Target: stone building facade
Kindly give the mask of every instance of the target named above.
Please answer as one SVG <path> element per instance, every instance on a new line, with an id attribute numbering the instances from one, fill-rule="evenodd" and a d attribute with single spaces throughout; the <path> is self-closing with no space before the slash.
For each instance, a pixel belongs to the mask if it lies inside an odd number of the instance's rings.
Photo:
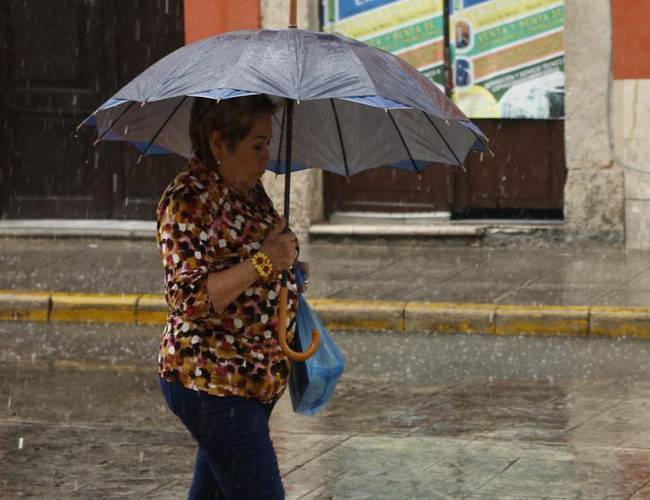
<path id="1" fill-rule="evenodd" d="M 650 140 L 646 132 L 650 129 L 650 52 L 646 49 L 650 44 L 650 31 L 646 28 L 650 19 L 650 6 L 631 0 L 565 0 L 565 53 L 566 99 L 565 142 L 568 175 L 565 187 L 564 212 L 565 234 L 570 241 L 595 241 L 624 246 L 629 249 L 650 249 Z M 299 231 L 306 232 L 312 222 L 321 220 L 323 212 L 322 176 L 320 172 L 310 171 L 296 175 L 293 184 L 293 219 Z M 272 28 L 286 27 L 289 0 L 261 0 L 262 26 Z M 318 29 L 318 0 L 298 0 L 299 28 Z M 283 180 L 267 174 L 266 184 L 277 199 L 282 199 Z"/>
<path id="2" fill-rule="evenodd" d="M 650 20 L 650 6 L 644 7 L 645 3 L 624 0 L 566 0 L 565 43 L 566 101 L 566 149 L 568 176 L 565 188 L 565 225 L 568 237 L 575 239 L 596 239 L 624 245 L 629 249 L 650 249 L 650 142 L 645 132 L 650 126 L 650 55 L 646 48 L 650 40 L 647 24 Z"/>
<path id="3" fill-rule="evenodd" d="M 136 152 L 113 144 L 97 151 L 90 146 L 91 140 L 72 141 L 70 130 L 106 97 L 161 56 L 183 44 L 222 32 L 239 29 L 284 28 L 288 24 L 289 0 L 170 0 L 164 11 L 145 1 L 127 15 L 108 2 L 72 3 L 50 10 L 12 4 L 7 22 L 0 25 L 7 47 L 0 57 L 4 71 L 0 71 L 0 127 L 7 131 L 0 142 L 4 160 L 0 163 L 0 218 L 35 219 L 41 218 L 150 219 L 161 191 L 182 162 L 178 159 L 146 159 L 141 166 L 135 166 Z M 633 249 L 650 249 L 650 140 L 647 133 L 650 127 L 650 1 L 631 0 L 564 0 L 564 56 L 565 86 L 564 155 L 554 144 L 537 133 L 533 135 L 566 161 L 566 180 L 557 181 L 557 216 L 563 215 L 562 227 L 567 240 L 578 243 L 593 241 Z M 332 179 L 317 169 L 292 174 L 292 227 L 304 236 L 312 225 L 323 220 L 333 190 L 323 187 Z M 319 30 L 320 0 L 298 0 L 298 28 Z M 80 33 L 84 26 L 91 26 L 90 35 L 77 43 L 59 43 L 59 32 L 44 29 L 53 13 L 55 9 L 61 32 Z M 283 205 L 284 177 L 266 173 L 264 183 L 279 207 Z M 482 188 L 501 179 L 490 172 L 476 182 Z M 520 142 L 513 134 L 523 127 L 509 119 L 507 137 Z M 522 162 L 532 171 L 538 168 L 525 149 Z M 49 166 L 40 158 L 57 150 Z M 520 187 L 534 184 L 522 176 Z M 118 29 L 105 31 L 99 28 L 105 25 Z"/>

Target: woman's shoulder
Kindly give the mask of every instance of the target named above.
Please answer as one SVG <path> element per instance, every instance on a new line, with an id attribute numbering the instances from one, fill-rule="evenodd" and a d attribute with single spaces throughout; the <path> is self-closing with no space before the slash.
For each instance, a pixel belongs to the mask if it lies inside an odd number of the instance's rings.
<path id="1" fill-rule="evenodd" d="M 212 179 L 188 165 L 187 167 L 172 180 L 163 193 L 159 206 L 159 211 L 164 210 L 169 203 L 180 204 L 184 206 L 189 206 L 195 209 L 202 205 L 210 203 L 211 205 L 219 203 L 219 190 L 214 188 Z"/>

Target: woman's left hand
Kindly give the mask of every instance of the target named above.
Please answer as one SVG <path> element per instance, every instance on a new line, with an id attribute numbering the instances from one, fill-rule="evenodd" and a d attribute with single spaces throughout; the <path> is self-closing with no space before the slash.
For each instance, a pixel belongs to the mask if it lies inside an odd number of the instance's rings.
<path id="1" fill-rule="evenodd" d="M 299 261 L 297 264 L 299 265 L 303 274 L 305 278 L 303 283 L 300 289 L 300 292 L 303 293 L 307 290 L 309 283 L 309 272 L 310 266 L 308 262 Z"/>

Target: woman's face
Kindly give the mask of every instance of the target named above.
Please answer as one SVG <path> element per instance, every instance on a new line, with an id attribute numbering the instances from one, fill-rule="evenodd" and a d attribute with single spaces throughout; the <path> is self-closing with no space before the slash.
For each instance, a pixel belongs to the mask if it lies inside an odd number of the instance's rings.
<path id="1" fill-rule="evenodd" d="M 218 132 L 213 132 L 210 137 L 213 153 L 220 161 L 219 172 L 222 177 L 238 191 L 246 192 L 254 187 L 265 172 L 265 168 L 270 158 L 268 148 L 270 143 L 272 130 L 271 115 L 267 113 L 263 113 L 254 120 L 253 126 L 249 134 L 236 144 L 233 150 L 229 150 Z"/>

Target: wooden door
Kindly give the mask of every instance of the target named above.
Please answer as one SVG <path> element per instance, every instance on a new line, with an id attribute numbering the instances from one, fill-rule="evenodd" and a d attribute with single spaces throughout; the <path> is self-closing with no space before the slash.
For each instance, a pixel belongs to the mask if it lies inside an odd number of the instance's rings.
<path id="1" fill-rule="evenodd" d="M 325 213 L 357 211 L 392 212 L 427 212 L 448 211 L 455 217 L 537 217 L 562 218 L 563 190 L 566 177 L 564 142 L 564 122 L 560 120 L 473 120 L 490 139 L 490 146 L 496 155 L 469 153 L 463 168 L 434 165 L 425 170 L 420 181 L 412 174 L 385 168 L 374 169 L 352 176 L 349 183 L 344 177 L 325 172 L 324 179 Z"/>
<path id="2" fill-rule="evenodd" d="M 422 172 L 420 180 L 415 173 L 384 167 L 364 171 L 347 178 L 324 171 L 324 189 L 325 209 L 327 214 L 338 212 L 445 212 L 451 211 L 454 189 L 454 179 L 453 168 L 446 165 L 433 164 Z"/>
<path id="3" fill-rule="evenodd" d="M 110 213 L 107 166 L 99 161 L 91 146 L 92 140 L 85 134 L 77 141 L 72 134 L 78 122 L 93 110 L 107 94 L 103 53 L 105 43 L 103 27 L 103 2 L 71 0 L 8 0 L 1 3 L 0 25 L 2 44 L 0 108 L 3 195 L 1 208 L 3 217 L 107 217 Z"/>
<path id="4" fill-rule="evenodd" d="M 494 120 L 480 119 L 474 121 L 490 139 L 490 144 L 495 156 L 470 153 L 465 162 L 465 170 L 457 169 L 455 173 L 454 213 L 461 217 L 535 217 L 562 218 L 563 190 L 566 178 L 566 170 L 564 140 L 564 120 Z"/>
<path id="5" fill-rule="evenodd" d="M 6 0 L 0 4 L 0 38 L 5 44 L 0 54 L 0 154 L 2 199 L 0 206 L 2 217 L 25 218 L 129 218 L 152 219 L 155 206 L 164 187 L 183 163 L 179 158 L 149 158 L 136 166 L 137 153 L 128 145 L 116 143 L 100 143 L 95 149 L 92 145 L 95 135 L 94 129 L 83 127 L 77 140 L 72 136 L 76 125 L 123 85 L 152 63 L 183 44 L 182 0 L 101 0 Z"/>
<path id="6" fill-rule="evenodd" d="M 183 0 L 132 0 L 127 2 L 120 0 L 114 16 L 116 29 L 113 79 L 112 84 L 116 91 L 156 61 L 184 44 L 183 13 Z M 126 144 L 106 143 L 103 150 L 113 149 L 117 158 L 112 169 L 112 218 L 151 220 L 155 219 L 155 208 L 166 186 L 185 164 L 185 160 L 175 155 L 147 156 L 137 165 L 139 153 L 131 146 Z"/>

